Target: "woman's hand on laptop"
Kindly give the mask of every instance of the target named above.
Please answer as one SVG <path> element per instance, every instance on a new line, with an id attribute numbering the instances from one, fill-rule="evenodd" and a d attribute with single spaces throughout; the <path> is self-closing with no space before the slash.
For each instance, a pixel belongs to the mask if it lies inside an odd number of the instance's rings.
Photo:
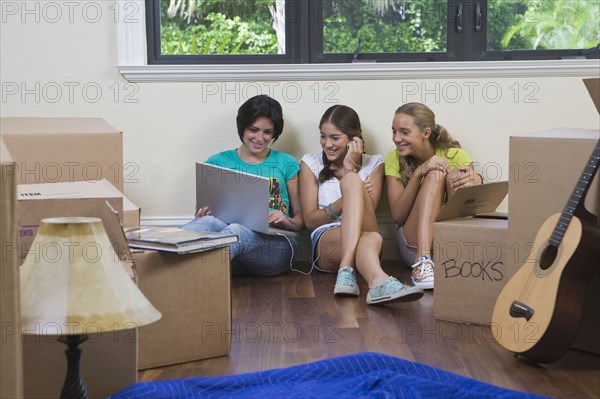
<path id="1" fill-rule="evenodd" d="M 288 230 L 290 229 L 290 226 L 291 222 L 290 222 L 288 217 L 282 211 L 278 210 L 272 212 L 270 212 L 268 216 L 268 220 L 269 224 L 281 229 Z"/>
<path id="2" fill-rule="evenodd" d="M 210 207 L 202 207 L 200 208 L 199 208 L 195 216 L 197 218 L 209 215 L 213 215 L 212 214 L 209 208 Z"/>

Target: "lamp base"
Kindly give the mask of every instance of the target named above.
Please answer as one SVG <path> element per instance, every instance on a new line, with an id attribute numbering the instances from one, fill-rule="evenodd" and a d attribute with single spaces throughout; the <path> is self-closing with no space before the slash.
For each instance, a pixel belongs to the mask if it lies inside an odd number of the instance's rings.
<path id="1" fill-rule="evenodd" d="M 67 359 L 67 374 L 61 392 L 60 399 L 87 399 L 89 398 L 86 385 L 81 375 L 79 366 L 80 362 L 81 350 L 79 349 L 79 345 L 87 340 L 88 336 L 84 334 L 78 334 L 74 335 L 64 335 L 59 337 L 58 340 L 68 346 L 68 348 L 65 352 Z"/>

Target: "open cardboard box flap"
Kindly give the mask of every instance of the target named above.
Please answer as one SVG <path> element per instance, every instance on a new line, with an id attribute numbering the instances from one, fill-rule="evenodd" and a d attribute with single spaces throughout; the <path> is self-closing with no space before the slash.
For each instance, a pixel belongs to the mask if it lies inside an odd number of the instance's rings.
<path id="1" fill-rule="evenodd" d="M 597 110 L 600 114 L 600 78 L 592 78 L 588 79 L 582 79 L 594 103 Z"/>

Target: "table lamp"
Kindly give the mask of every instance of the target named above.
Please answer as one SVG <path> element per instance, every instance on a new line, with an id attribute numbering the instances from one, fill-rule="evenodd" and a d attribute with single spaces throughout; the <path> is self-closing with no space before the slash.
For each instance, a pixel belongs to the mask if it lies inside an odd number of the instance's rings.
<path id="1" fill-rule="evenodd" d="M 59 340 L 67 345 L 67 374 L 61 393 L 61 398 L 88 398 L 87 389 L 79 370 L 80 349 L 78 345 L 87 339 L 86 330 L 93 325 L 93 331 L 109 332 L 140 327 L 160 319 L 161 315 L 144 296 L 133 281 L 115 252 L 100 218 L 69 217 L 43 219 L 20 272 L 21 316 L 25 334 L 60 335 Z"/>

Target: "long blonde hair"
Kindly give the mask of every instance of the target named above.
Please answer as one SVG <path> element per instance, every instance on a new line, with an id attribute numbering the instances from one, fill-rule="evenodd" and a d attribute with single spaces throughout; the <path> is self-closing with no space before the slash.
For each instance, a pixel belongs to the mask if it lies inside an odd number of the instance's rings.
<path id="1" fill-rule="evenodd" d="M 440 125 L 435 122 L 435 113 L 428 107 L 421 103 L 411 102 L 413 103 L 407 103 L 399 107 L 395 112 L 396 115 L 402 113 L 414 118 L 414 124 L 422 131 L 430 127 L 431 133 L 428 140 L 435 150 L 442 149 L 446 158 L 448 149 L 453 148 L 461 148 L 460 143 L 452 137 L 446 128 Z M 401 180 L 405 187 L 418 166 L 416 159 L 411 156 L 400 156 L 399 154 L 398 159 L 401 172 Z"/>

